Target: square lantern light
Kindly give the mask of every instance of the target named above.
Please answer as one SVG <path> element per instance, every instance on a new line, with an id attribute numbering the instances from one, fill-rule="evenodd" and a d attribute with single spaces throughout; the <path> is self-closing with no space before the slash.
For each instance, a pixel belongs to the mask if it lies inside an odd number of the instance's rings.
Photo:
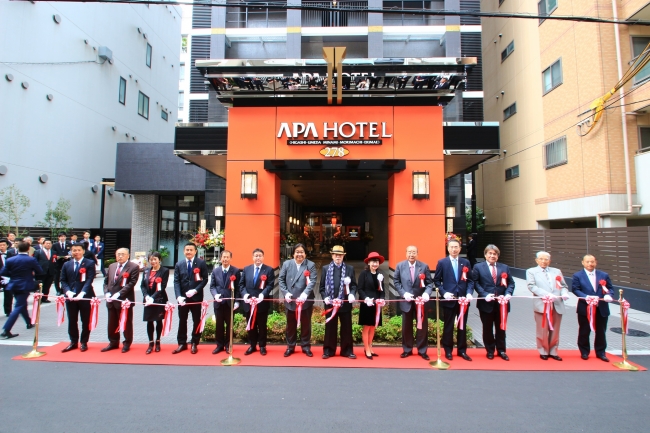
<path id="1" fill-rule="evenodd" d="M 413 175 L 413 199 L 430 199 L 429 178 L 429 171 L 414 171 L 412 177 Z"/>
<path id="2" fill-rule="evenodd" d="M 450 206 L 446 207 L 446 217 L 449 218 L 455 218 L 456 216 L 456 210 L 455 206 Z"/>
<path id="3" fill-rule="evenodd" d="M 257 199 L 258 187 L 258 177 L 256 171 L 250 172 L 242 171 L 241 184 L 241 198 Z"/>
<path id="4" fill-rule="evenodd" d="M 218 217 L 223 217 L 224 215 L 224 206 L 220 205 L 219 206 L 215 206 L 215 216 Z"/>

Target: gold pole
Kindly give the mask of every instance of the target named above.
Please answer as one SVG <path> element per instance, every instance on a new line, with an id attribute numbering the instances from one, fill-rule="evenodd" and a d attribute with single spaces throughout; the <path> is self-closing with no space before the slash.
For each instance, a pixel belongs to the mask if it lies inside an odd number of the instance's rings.
<path id="1" fill-rule="evenodd" d="M 626 346 L 626 335 L 625 330 L 623 325 L 624 315 L 624 308 L 623 304 L 624 300 L 623 295 L 623 291 L 621 288 L 619 291 L 620 317 L 621 322 L 622 346 L 622 352 L 623 362 L 617 362 L 612 364 L 617 368 L 624 369 L 630 371 L 638 371 L 638 367 L 631 364 L 627 361 L 628 356 Z"/>
<path id="2" fill-rule="evenodd" d="M 231 282 L 231 319 L 229 332 L 230 336 L 229 347 L 229 357 L 221 361 L 221 365 L 227 366 L 236 365 L 240 363 L 241 359 L 233 357 L 233 339 L 234 317 L 234 284 L 235 283 Z"/>
<path id="3" fill-rule="evenodd" d="M 37 350 L 38 344 L 39 327 L 40 317 L 40 308 L 42 299 L 42 295 L 38 301 L 36 317 L 35 329 L 35 333 L 33 343 L 33 347 L 31 351 L 22 355 L 22 358 L 26 358 L 26 359 L 39 357 L 44 356 L 47 352 L 41 352 Z M 43 295 L 42 294 L 42 283 L 39 283 L 39 294 Z"/>
<path id="4" fill-rule="evenodd" d="M 445 362 L 441 360 L 441 349 L 440 338 L 439 315 L 439 290 L 440 289 L 436 288 L 436 324 L 437 346 L 437 360 L 429 363 L 429 365 L 440 370 L 445 370 L 450 368 L 450 364 Z"/>

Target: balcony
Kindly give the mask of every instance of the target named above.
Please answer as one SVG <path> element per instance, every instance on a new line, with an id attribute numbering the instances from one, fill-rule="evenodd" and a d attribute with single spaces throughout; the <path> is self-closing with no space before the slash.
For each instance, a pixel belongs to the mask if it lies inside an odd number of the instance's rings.
<path id="1" fill-rule="evenodd" d="M 281 28 L 286 27 L 286 20 L 287 14 L 286 10 L 274 10 L 263 7 L 252 7 L 239 6 L 235 7 L 226 7 L 226 28 Z"/>
<path id="2" fill-rule="evenodd" d="M 368 19 L 366 10 L 368 6 L 368 1 L 338 1 L 335 7 L 332 2 L 314 1 L 303 1 L 301 5 L 305 6 L 330 8 L 337 9 L 336 11 L 302 10 L 302 27 L 356 27 L 368 25 Z"/>
<path id="3" fill-rule="evenodd" d="M 383 22 L 384 26 L 428 26 L 445 25 L 445 20 L 443 16 L 439 17 L 404 13 L 405 14 L 389 14 L 385 13 L 383 16 Z M 428 10 L 432 10 L 431 1 L 384 1 L 383 4 L 384 9 L 407 9 Z"/>

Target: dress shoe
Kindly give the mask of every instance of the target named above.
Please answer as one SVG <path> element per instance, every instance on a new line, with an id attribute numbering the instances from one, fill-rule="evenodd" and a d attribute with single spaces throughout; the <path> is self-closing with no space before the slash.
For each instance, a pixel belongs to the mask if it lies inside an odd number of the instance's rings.
<path id="1" fill-rule="evenodd" d="M 347 356 L 349 359 L 355 359 L 357 358 L 355 354 L 351 354 Z"/>
<path id="2" fill-rule="evenodd" d="M 505 352 L 500 352 L 499 355 L 503 360 L 508 361 L 509 361 L 509 358 Z"/>
<path id="3" fill-rule="evenodd" d="M 453 360 L 453 356 L 452 353 L 445 353 L 445 358 L 448 360 Z"/>
<path id="4" fill-rule="evenodd" d="M 124 344 L 122 349 L 122 353 L 126 353 L 130 351 L 130 344 Z"/>
<path id="5" fill-rule="evenodd" d="M 231 351 L 230 353 L 230 349 L 229 346 L 226 346 L 225 350 L 226 354 L 230 355 Z"/>
<path id="6" fill-rule="evenodd" d="M 554 355 L 549 355 L 549 357 L 557 361 L 562 361 L 562 358 L 560 356 Z"/>
<path id="7" fill-rule="evenodd" d="M 605 356 L 607 355 L 600 355 L 602 356 L 597 356 L 599 359 L 605 362 L 609 362 L 609 359 Z"/>
<path id="8" fill-rule="evenodd" d="M 191 354 L 196 354 L 198 352 L 198 348 L 196 343 L 192 343 L 191 346 Z"/>
<path id="9" fill-rule="evenodd" d="M 160 352 L 161 349 L 160 340 L 157 340 L 155 343 L 155 352 Z"/>
<path id="10" fill-rule="evenodd" d="M 31 329 L 35 326 L 33 325 L 30 323 L 26 325 L 26 329 Z"/>
<path id="11" fill-rule="evenodd" d="M 463 353 L 459 354 L 460 357 L 467 361 L 472 361 L 471 357 L 469 357 L 466 353 Z"/>
<path id="12" fill-rule="evenodd" d="M 267 353 L 266 347 L 260 347 L 260 354 L 263 356 L 265 356 Z"/>
<path id="13" fill-rule="evenodd" d="M 548 360 L 549 356 L 547 355 L 541 355 L 540 353 L 540 358 L 543 360 Z"/>
<path id="14" fill-rule="evenodd" d="M 331 356 L 327 354 L 323 354 L 322 357 L 322 359 L 327 359 Z"/>
<path id="15" fill-rule="evenodd" d="M 101 349 L 101 352 L 106 352 L 112 350 L 118 349 L 120 347 L 113 345 L 109 344 L 109 345 Z"/>
<path id="16" fill-rule="evenodd" d="M 187 350 L 187 344 L 181 344 L 171 353 L 173 354 L 177 354 L 183 351 Z"/>
<path id="17" fill-rule="evenodd" d="M 582 360 L 586 360 L 588 359 L 588 355 L 582 354 L 581 357 Z"/>
<path id="18" fill-rule="evenodd" d="M 254 352 L 256 352 L 256 348 L 252 346 L 250 346 L 245 352 L 244 354 L 247 355 L 249 355 L 253 353 Z"/>
<path id="19" fill-rule="evenodd" d="M 215 355 L 223 351 L 225 349 L 222 347 L 219 347 L 215 348 L 212 352 L 213 355 Z"/>
<path id="20" fill-rule="evenodd" d="M 401 358 L 405 358 L 410 356 L 413 354 L 410 352 L 403 352 L 400 356 Z"/>
<path id="21" fill-rule="evenodd" d="M 367 359 L 372 360 L 373 358 L 372 354 L 370 354 L 370 355 L 364 352 L 365 355 Z"/>
<path id="22" fill-rule="evenodd" d="M 371 352 L 371 354 L 373 357 L 377 357 L 379 355 L 373 352 Z"/>
<path id="23" fill-rule="evenodd" d="M 154 348 L 154 343 L 152 342 L 150 342 L 146 351 L 146 355 L 147 354 L 153 353 L 152 352 Z"/>
<path id="24" fill-rule="evenodd" d="M 294 353 L 294 350 L 292 349 L 286 349 L 286 351 L 284 353 L 284 357 L 288 357 Z"/>
<path id="25" fill-rule="evenodd" d="M 0 337 L 4 339 L 8 339 L 13 338 L 18 336 L 20 334 L 13 334 L 9 331 L 3 331 L 0 335 Z"/>
<path id="26" fill-rule="evenodd" d="M 42 299 L 41 301 L 41 305 L 43 303 L 50 303 L 52 302 L 48 299 Z"/>
<path id="27" fill-rule="evenodd" d="M 87 351 L 88 349 L 87 344 L 83 343 L 80 346 L 80 351 L 83 352 Z"/>
<path id="28" fill-rule="evenodd" d="M 78 348 L 78 344 L 76 343 L 72 343 L 62 350 L 62 353 L 68 352 L 70 351 Z"/>
<path id="29" fill-rule="evenodd" d="M 430 359 L 430 357 L 425 353 L 423 354 L 419 354 L 424 360 L 429 361 Z"/>
<path id="30" fill-rule="evenodd" d="M 313 354 L 311 350 L 309 349 L 304 349 L 303 352 L 306 356 L 311 357 L 313 357 Z"/>
<path id="31" fill-rule="evenodd" d="M 487 352 L 486 357 L 491 360 L 494 359 L 494 354 L 492 353 L 488 353 Z"/>

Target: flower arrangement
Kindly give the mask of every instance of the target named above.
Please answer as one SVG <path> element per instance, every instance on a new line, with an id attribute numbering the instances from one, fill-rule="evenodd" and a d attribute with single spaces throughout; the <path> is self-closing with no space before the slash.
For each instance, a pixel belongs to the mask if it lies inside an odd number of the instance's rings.
<path id="1" fill-rule="evenodd" d="M 223 230 L 218 232 L 214 229 L 210 232 L 197 233 L 190 241 L 194 243 L 197 247 L 210 248 L 222 248 L 225 244 L 225 235 Z"/>
<path id="2" fill-rule="evenodd" d="M 462 242 L 460 236 L 457 235 L 451 232 L 448 232 L 446 235 L 445 244 L 447 245 L 450 240 L 455 240 L 459 242 Z"/>

